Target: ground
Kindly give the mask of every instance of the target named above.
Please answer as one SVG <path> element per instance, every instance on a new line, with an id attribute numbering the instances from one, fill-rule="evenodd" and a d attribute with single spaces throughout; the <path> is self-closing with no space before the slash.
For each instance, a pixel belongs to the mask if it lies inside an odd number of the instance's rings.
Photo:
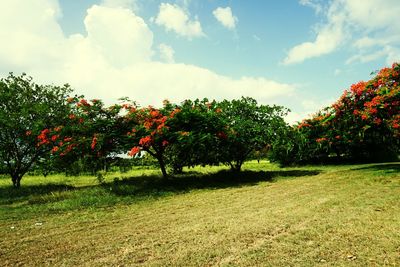
<path id="1" fill-rule="evenodd" d="M 17 266 L 21 265 L 38 266 L 54 265 L 73 266 L 132 266 L 136 265 L 159 266 L 394 266 L 400 265 L 400 163 L 330 166 L 312 166 L 282 169 L 267 162 L 250 162 L 245 164 L 243 173 L 236 174 L 223 171 L 224 167 L 202 168 L 189 169 L 186 174 L 164 181 L 155 170 L 136 170 L 125 174 L 113 173 L 107 176 L 106 184 L 98 185 L 96 179 L 90 176 L 68 177 L 57 175 L 48 177 L 28 176 L 23 178 L 21 190 L 12 189 L 9 178 L 0 178 L 0 261 L 2 266 Z"/>

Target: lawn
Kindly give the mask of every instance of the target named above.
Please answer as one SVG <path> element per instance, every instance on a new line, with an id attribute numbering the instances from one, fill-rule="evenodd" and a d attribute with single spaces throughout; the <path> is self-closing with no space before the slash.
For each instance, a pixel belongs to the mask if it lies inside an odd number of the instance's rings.
<path id="1" fill-rule="evenodd" d="M 125 266 L 138 265 L 161 266 L 394 266 L 400 265 L 400 163 L 329 166 L 311 166 L 295 168 L 281 168 L 266 162 L 247 162 L 242 173 L 234 174 L 226 171 L 224 167 L 194 168 L 181 175 L 169 180 L 163 180 L 156 170 L 137 170 L 126 173 L 112 173 L 107 176 L 105 184 L 99 185 L 95 178 L 89 176 L 71 177 L 56 175 L 45 178 L 30 176 L 23 177 L 21 190 L 15 190 L 10 187 L 11 182 L 8 177 L 0 178 L 0 265 L 5 266 L 55 266 Z"/>

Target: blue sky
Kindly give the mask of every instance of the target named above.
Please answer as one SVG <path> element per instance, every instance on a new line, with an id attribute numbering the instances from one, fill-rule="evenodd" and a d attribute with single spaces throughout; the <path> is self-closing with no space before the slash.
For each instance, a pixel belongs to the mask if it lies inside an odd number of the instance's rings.
<path id="1" fill-rule="evenodd" d="M 231 0 L 2 0 L 0 4 L 0 37 L 10 42 L 0 44 L 0 73 L 3 78 L 9 72 L 26 72 L 39 82 L 60 84 L 70 83 L 78 94 L 83 94 L 90 98 L 100 98 L 109 103 L 115 102 L 118 97 L 127 96 L 143 105 L 151 104 L 158 105 L 165 98 L 178 102 L 186 98 L 207 97 L 211 99 L 236 98 L 242 95 L 255 97 L 260 103 L 285 105 L 293 111 L 287 120 L 292 121 L 299 120 L 334 101 L 352 83 L 370 78 L 370 73 L 400 59 L 400 25 L 397 18 L 400 13 L 400 0 L 334 0 L 330 1 L 316 0 L 254 1 Z"/>

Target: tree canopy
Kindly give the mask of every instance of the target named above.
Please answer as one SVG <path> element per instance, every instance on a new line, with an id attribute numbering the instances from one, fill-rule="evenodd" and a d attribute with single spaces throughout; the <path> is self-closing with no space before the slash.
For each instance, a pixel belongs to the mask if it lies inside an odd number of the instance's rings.
<path id="1" fill-rule="evenodd" d="M 31 166 L 41 158 L 48 156 L 49 148 L 38 144 L 38 137 L 42 134 L 45 129 L 54 128 L 62 124 L 69 114 L 70 107 L 65 100 L 72 91 L 68 85 L 61 86 L 47 85 L 39 85 L 33 82 L 32 78 L 24 74 L 17 76 L 11 73 L 8 77 L 0 80 L 0 165 L 2 170 L 10 175 L 14 186 L 19 187 L 22 176 L 29 170 Z"/>

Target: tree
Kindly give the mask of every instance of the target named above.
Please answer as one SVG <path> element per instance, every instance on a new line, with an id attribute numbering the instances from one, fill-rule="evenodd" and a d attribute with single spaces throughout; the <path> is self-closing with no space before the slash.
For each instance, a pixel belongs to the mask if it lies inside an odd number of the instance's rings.
<path id="1" fill-rule="evenodd" d="M 333 161 L 380 161 L 397 160 L 400 150 L 400 65 L 396 63 L 390 68 L 382 68 L 369 82 L 361 81 L 350 86 L 334 104 L 321 110 L 311 117 L 294 126 L 290 136 L 298 140 L 293 143 L 288 137 L 275 147 L 275 157 L 278 161 L 288 163 L 322 162 Z M 285 149 L 291 155 L 289 161 L 286 156 Z"/>
<path id="2" fill-rule="evenodd" d="M 208 99 L 201 100 L 197 99 L 193 101 L 187 99 L 179 106 L 180 112 L 176 114 L 169 124 L 175 133 L 174 137 L 166 151 L 166 161 L 172 168 L 174 173 L 181 173 L 183 167 L 193 167 L 197 165 L 214 165 L 218 164 L 220 158 L 218 148 L 220 139 L 219 134 L 225 126 L 224 121 L 220 115 L 217 101 L 208 101 Z"/>
<path id="3" fill-rule="evenodd" d="M 48 85 L 39 85 L 33 82 L 33 79 L 25 74 L 17 76 L 11 73 L 8 77 L 0 80 L 0 164 L 2 169 L 10 175 L 14 187 L 20 187 L 20 182 L 24 174 L 30 170 L 31 166 L 40 159 L 44 157 L 49 150 L 47 146 L 38 145 L 38 137 L 44 129 L 54 128 L 61 124 L 67 117 L 69 113 L 69 105 L 65 100 L 72 91 L 69 85 L 60 86 Z"/>
<path id="4" fill-rule="evenodd" d="M 44 129 L 39 137 L 40 144 L 48 145 L 52 146 L 51 153 L 56 159 L 59 162 L 67 168 L 78 161 L 82 162 L 85 170 L 88 170 L 99 175 L 98 171 L 102 170 L 106 171 L 112 160 L 117 160 L 118 155 L 126 152 L 126 145 L 128 138 L 126 134 L 132 126 L 121 113 L 123 105 L 113 105 L 109 107 L 104 106 L 102 101 L 95 99 L 88 101 L 81 97 L 74 97 L 67 100 L 72 107 L 67 119 L 62 126 L 51 129 Z"/>
<path id="5" fill-rule="evenodd" d="M 217 111 L 225 121 L 225 129 L 223 129 L 217 134 L 221 141 L 219 150 L 222 157 L 220 161 L 229 165 L 233 171 L 240 171 L 242 165 L 247 158 L 256 150 L 261 150 L 271 145 L 281 132 L 285 130 L 286 124 L 283 117 L 288 112 L 285 108 L 278 106 L 258 105 L 256 100 L 249 97 L 242 97 L 241 99 L 229 101 L 225 100 L 220 103 Z"/>
<path id="6" fill-rule="evenodd" d="M 174 139 L 176 131 L 175 129 L 171 129 L 170 122 L 176 114 L 180 112 L 180 109 L 166 101 L 165 100 L 163 108 L 158 109 L 151 106 L 139 109 L 135 106 L 127 106 L 128 112 L 126 116 L 126 120 L 131 121 L 133 126 L 128 134 L 130 138 L 131 142 L 129 155 L 134 156 L 142 151 L 146 152 L 157 160 L 164 178 L 168 176 L 166 168 L 166 164 L 165 151 Z"/>

